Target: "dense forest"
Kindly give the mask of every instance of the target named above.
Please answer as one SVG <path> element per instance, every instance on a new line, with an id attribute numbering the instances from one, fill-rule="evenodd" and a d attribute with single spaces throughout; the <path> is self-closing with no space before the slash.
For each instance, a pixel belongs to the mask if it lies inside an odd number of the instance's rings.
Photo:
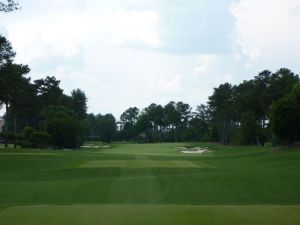
<path id="1" fill-rule="evenodd" d="M 29 66 L 14 63 L 15 54 L 10 43 L 5 36 L 0 35 L 0 106 L 5 108 L 5 121 L 4 130 L 0 135 L 6 146 L 10 143 L 24 147 L 49 148 L 61 149 L 66 148 L 78 148 L 86 141 L 96 140 L 105 142 L 120 141 L 127 141 L 135 143 L 146 142 L 169 142 L 194 141 L 219 142 L 223 144 L 250 145 L 264 146 L 267 141 L 275 145 L 283 144 L 291 145 L 300 139 L 300 83 L 299 76 L 295 74 L 289 69 L 283 68 L 273 73 L 267 70 L 261 72 L 252 79 L 237 85 L 225 83 L 216 88 L 206 104 L 199 105 L 194 111 L 188 103 L 170 101 L 167 105 L 162 105 L 153 103 L 143 109 L 132 106 L 121 115 L 119 122 L 112 114 L 87 114 L 87 97 L 84 91 L 75 88 L 70 95 L 65 94 L 60 85 L 60 81 L 53 76 L 32 81 L 28 75 L 30 71 Z M 8 12 L 18 9 L 18 5 L 13 1 L 8 1 L 8 4 L 0 3 L 0 12 Z"/>

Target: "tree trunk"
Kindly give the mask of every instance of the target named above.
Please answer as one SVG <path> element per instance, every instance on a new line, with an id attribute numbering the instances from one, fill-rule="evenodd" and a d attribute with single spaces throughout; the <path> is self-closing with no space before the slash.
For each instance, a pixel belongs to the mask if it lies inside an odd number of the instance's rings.
<path id="1" fill-rule="evenodd" d="M 8 147 L 8 137 L 7 132 L 8 134 L 7 118 L 6 119 L 8 110 L 8 105 L 6 102 L 5 106 L 6 110 L 5 117 L 4 125 L 5 129 L 4 128 L 5 132 L 5 149 L 9 148 Z"/>
<path id="2" fill-rule="evenodd" d="M 226 120 L 224 115 L 221 122 L 221 128 L 222 126 L 221 130 L 222 134 L 221 135 L 222 139 L 222 143 L 223 145 L 227 145 L 228 143 L 227 131 L 226 126 Z"/>
<path id="3" fill-rule="evenodd" d="M 261 144 L 260 139 L 258 134 L 256 137 L 256 142 L 257 146 L 259 146 L 260 148 Z"/>
<path id="4" fill-rule="evenodd" d="M 17 135 L 17 120 L 15 115 L 14 118 L 14 133 L 15 137 L 14 146 L 15 150 L 17 148 L 17 144 L 18 140 Z"/>

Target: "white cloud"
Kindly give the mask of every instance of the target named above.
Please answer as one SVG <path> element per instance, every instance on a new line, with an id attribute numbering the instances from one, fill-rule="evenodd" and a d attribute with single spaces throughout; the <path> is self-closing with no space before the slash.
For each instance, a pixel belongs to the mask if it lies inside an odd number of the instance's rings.
<path id="1" fill-rule="evenodd" d="M 160 78 L 158 81 L 158 85 L 161 92 L 174 93 L 178 92 L 181 89 L 182 81 L 183 76 L 179 74 L 175 76 L 173 77 L 175 78 L 168 79 L 168 80 L 164 78 Z"/>
<path id="2" fill-rule="evenodd" d="M 210 54 L 205 54 L 197 56 L 197 64 L 198 64 L 194 70 L 193 75 L 196 76 L 208 75 L 214 68 L 214 67 L 218 61 L 219 58 L 218 55 Z"/>
<path id="3" fill-rule="evenodd" d="M 299 63 L 300 53 L 300 9 L 300 0 L 223 0 L 217 1 L 201 0 L 158 0 L 113 0 L 107 1 L 87 0 L 45 0 L 41 1 L 27 0 L 22 3 L 22 10 L 15 13 L 1 15 L 0 30 L 7 35 L 17 53 L 17 62 L 29 64 L 32 70 L 31 75 L 33 79 L 53 75 L 60 79 L 62 87 L 68 93 L 75 88 L 80 88 L 86 91 L 89 98 L 89 112 L 106 113 L 111 112 L 118 115 L 131 106 L 144 107 L 153 102 L 164 104 L 171 100 L 188 102 L 193 106 L 206 102 L 213 89 L 224 82 L 237 83 L 250 78 L 265 69 L 275 70 L 283 66 L 289 67 L 297 73 L 300 69 Z"/>
<path id="4" fill-rule="evenodd" d="M 243 54 L 249 58 L 247 66 L 255 64 L 265 64 L 265 66 L 277 66 L 279 65 L 296 67 L 296 58 L 300 58 L 300 45 L 299 41 L 300 37 L 300 32 L 299 28 L 300 20 L 300 14 L 295 13 L 299 7 L 300 0 L 241 0 L 232 5 L 232 10 L 231 10 L 236 19 L 236 42 L 240 47 Z"/>
<path id="5" fill-rule="evenodd" d="M 114 13 L 114 20 L 110 26 L 112 27 L 111 34 L 110 33 L 111 38 L 108 42 L 109 44 L 118 45 L 122 45 L 127 44 L 135 46 L 138 46 L 139 44 L 155 48 L 161 47 L 161 42 L 159 38 L 159 35 L 157 31 L 157 26 L 159 19 L 158 15 L 154 12 L 149 10 L 138 11 L 136 10 L 130 11 L 120 10 Z"/>

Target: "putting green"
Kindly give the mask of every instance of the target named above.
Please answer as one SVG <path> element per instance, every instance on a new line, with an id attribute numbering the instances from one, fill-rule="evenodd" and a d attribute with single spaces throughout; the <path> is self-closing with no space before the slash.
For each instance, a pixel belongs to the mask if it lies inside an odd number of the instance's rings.
<path id="1" fill-rule="evenodd" d="M 73 206 L 18 206 L 10 207 L 0 212 L 0 218 L 1 224 L 18 225 L 111 225 L 138 225 L 142 224 L 157 225 L 179 225 L 183 224 L 190 225 L 222 225 L 226 224 L 235 225 L 296 225 L 300 224 L 300 205 L 293 205 L 277 206 L 267 205 L 268 206 L 260 205 L 253 206 L 239 205 L 230 206 L 218 205 L 214 206 L 208 205 L 199 206 L 183 205 L 75 205 Z"/>
<path id="2" fill-rule="evenodd" d="M 180 161 L 157 160 L 92 160 L 87 162 L 80 166 L 80 168 L 97 168 L 95 167 L 104 168 L 111 168 L 109 167 L 118 168 L 210 168 L 211 166 L 207 164 L 195 164 L 189 161 L 183 161 L 185 160 Z"/>

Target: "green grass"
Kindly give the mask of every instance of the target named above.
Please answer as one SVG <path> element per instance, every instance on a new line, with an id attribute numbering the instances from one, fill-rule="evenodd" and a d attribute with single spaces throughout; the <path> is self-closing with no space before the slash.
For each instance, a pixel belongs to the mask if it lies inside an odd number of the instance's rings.
<path id="1" fill-rule="evenodd" d="M 95 167 L 112 168 L 162 168 L 210 168 L 210 166 L 205 164 L 199 165 L 193 163 L 189 161 L 181 160 L 182 161 L 176 160 L 178 161 L 164 160 L 92 160 L 80 166 L 80 168 L 97 168 Z"/>
<path id="2" fill-rule="evenodd" d="M 279 225 L 298 225 L 300 222 L 300 206 L 214 206 L 166 205 L 77 205 L 73 206 L 23 206 L 11 207 L 5 210 L 1 214 L 1 218 L 2 224 L 17 225 L 51 225 L 55 224 L 60 225 L 113 225 L 117 224 L 122 225 L 139 225 L 143 224 L 150 225 L 175 225 L 179 224 L 196 225 L 202 224 L 217 225 L 229 224 L 232 225 L 264 225 L 268 224 Z"/>
<path id="3" fill-rule="evenodd" d="M 175 224 L 221 224 L 244 225 L 251 224 L 289 225 L 300 224 L 299 214 L 300 208 L 300 149 L 284 149 L 268 147 L 264 148 L 250 147 L 225 147 L 213 144 L 192 143 L 176 144 L 114 144 L 110 148 L 86 149 L 79 151 L 42 151 L 27 149 L 18 149 L 0 150 L 0 224 L 9 224 L 13 225 L 24 224 L 51 224 L 55 225 L 62 224 L 103 224 L 107 225 L 114 224 Z M 181 146 L 191 147 L 196 146 L 208 147 L 213 151 L 209 154 L 183 154 L 176 148 Z"/>

